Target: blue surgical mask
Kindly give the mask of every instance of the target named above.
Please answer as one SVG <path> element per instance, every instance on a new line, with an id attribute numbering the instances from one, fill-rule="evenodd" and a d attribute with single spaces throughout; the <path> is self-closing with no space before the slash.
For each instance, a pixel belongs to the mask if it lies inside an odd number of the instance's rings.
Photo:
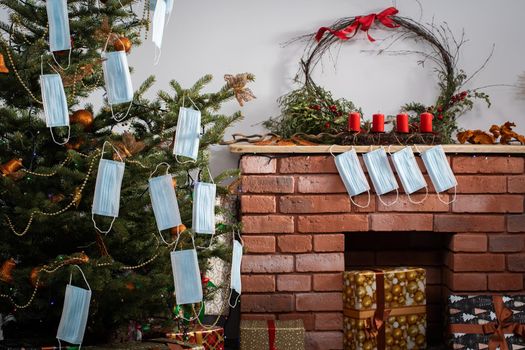
<path id="1" fill-rule="evenodd" d="M 92 208 L 92 218 L 96 229 L 103 233 L 107 233 L 110 231 L 116 217 L 118 217 L 119 211 L 121 186 L 124 173 L 125 165 L 124 161 L 115 161 L 102 158 L 104 154 L 104 147 L 110 143 L 106 141 L 104 144 L 98 169 Z M 94 220 L 94 215 L 98 215 L 114 217 L 108 230 L 102 231 L 98 228 Z M 114 149 L 118 156 L 120 157 L 120 155 L 116 149 Z"/>
<path id="2" fill-rule="evenodd" d="M 421 156 L 431 180 L 437 193 L 441 193 L 457 186 L 457 181 L 448 161 L 441 145 L 437 145 L 421 153 Z M 455 194 L 454 197 L 452 201 L 455 201 Z"/>
<path id="3" fill-rule="evenodd" d="M 71 40 L 67 4 L 67 0 L 46 0 L 46 6 L 49 28 L 49 37 L 50 51 L 54 52 L 56 51 L 71 50 Z"/>
<path id="4" fill-rule="evenodd" d="M 122 121 L 128 114 L 132 105 L 133 97 L 133 90 L 129 68 L 127 58 L 125 51 L 116 51 L 114 52 L 103 52 L 102 57 L 103 61 L 102 65 L 103 69 L 108 103 L 111 109 L 113 117 L 116 121 Z M 127 112 L 122 116 L 118 118 L 115 117 L 113 111 L 113 105 L 121 104 L 124 103 L 130 103 Z"/>
<path id="5" fill-rule="evenodd" d="M 72 265 L 79 269 L 88 287 L 88 290 L 74 286 L 71 283 L 72 274 L 70 277 L 70 281 L 66 288 L 62 313 L 56 337 L 60 341 L 65 341 L 72 344 L 82 344 L 89 313 L 90 301 L 92 292 L 85 276 L 81 269 L 76 265 Z"/>
<path id="6" fill-rule="evenodd" d="M 69 116 L 67 102 L 61 77 L 59 74 L 41 74 L 40 79 L 43 107 L 46 121 L 46 126 L 50 128 L 52 137 L 55 143 L 62 145 L 69 141 Z M 54 127 L 68 127 L 68 135 L 66 140 L 60 143 L 56 141 L 52 129 Z"/>
<path id="7" fill-rule="evenodd" d="M 198 110 L 182 107 L 180 107 L 176 131 L 173 154 L 176 155 L 176 159 L 178 162 L 177 156 L 182 156 L 196 160 L 198 156 L 201 122 L 201 112 Z"/>
<path id="8" fill-rule="evenodd" d="M 166 0 L 157 0 L 154 12 L 152 23 L 152 40 L 155 45 L 155 56 L 154 60 L 155 66 L 160 59 L 162 42 L 163 34 L 165 25 L 167 8 Z"/>
<path id="9" fill-rule="evenodd" d="M 149 191 L 153 209 L 157 225 L 159 231 L 179 226 L 182 222 L 180 216 L 179 208 L 175 191 L 173 184 L 173 180 L 172 175 L 166 173 L 166 175 L 155 177 L 149 179 Z"/>
<path id="10" fill-rule="evenodd" d="M 398 201 L 396 200 L 392 203 L 387 204 L 383 202 L 381 196 L 395 190 L 398 195 L 398 184 L 388 160 L 387 154 L 383 148 L 378 149 L 364 154 L 363 158 L 374 187 L 374 189 L 380 201 L 387 205 L 391 205 Z"/>
<path id="11" fill-rule="evenodd" d="M 235 239 L 235 233 L 233 236 L 233 247 L 232 251 L 231 272 L 231 282 L 230 286 L 231 288 L 231 292 L 235 291 L 238 294 L 233 306 L 230 299 L 230 306 L 234 309 L 237 305 L 238 300 L 241 294 L 242 289 L 241 282 L 241 265 L 243 253 L 243 246 L 240 242 Z M 230 298 L 231 300 L 231 293 Z"/>
<path id="12" fill-rule="evenodd" d="M 364 206 L 359 205 L 354 202 L 352 198 L 353 197 L 365 192 L 369 193 L 370 187 L 362 168 L 358 157 L 354 149 L 350 150 L 335 157 L 335 163 L 342 181 L 346 189 L 350 196 L 350 198 L 355 205 L 361 207 L 367 207 L 370 203 L 370 194 L 369 197 L 368 204 Z"/>
<path id="13" fill-rule="evenodd" d="M 391 154 L 391 158 L 397 173 L 401 181 L 404 190 L 407 194 L 411 202 L 418 204 L 422 203 L 426 199 L 428 192 L 426 181 L 417 163 L 413 152 L 410 147 L 406 147 L 401 150 Z M 426 194 L 424 199 L 417 202 L 413 202 L 409 195 L 422 189 L 426 188 Z"/>
<path id="14" fill-rule="evenodd" d="M 193 249 L 183 250 L 175 250 L 170 253 L 176 298 L 177 305 L 191 304 L 196 303 L 201 303 L 203 299 L 202 285 L 200 271 L 193 235 L 190 234 L 192 239 Z M 181 234 L 177 238 L 175 245 L 176 248 Z"/>
<path id="15" fill-rule="evenodd" d="M 205 234 L 214 234 L 215 230 L 215 211 L 216 189 L 216 185 L 211 183 L 197 182 L 194 187 L 193 198 L 193 215 L 192 228 L 196 233 Z"/>

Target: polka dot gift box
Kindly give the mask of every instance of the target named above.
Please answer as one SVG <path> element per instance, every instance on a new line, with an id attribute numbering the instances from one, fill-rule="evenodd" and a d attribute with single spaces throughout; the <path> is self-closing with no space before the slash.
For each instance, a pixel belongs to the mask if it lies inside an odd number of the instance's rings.
<path id="1" fill-rule="evenodd" d="M 344 273 L 344 289 L 343 293 L 344 313 L 344 349 L 360 350 L 405 349 L 426 349 L 426 297 L 425 293 L 426 283 L 425 269 L 420 268 L 400 267 L 371 270 L 348 271 Z"/>

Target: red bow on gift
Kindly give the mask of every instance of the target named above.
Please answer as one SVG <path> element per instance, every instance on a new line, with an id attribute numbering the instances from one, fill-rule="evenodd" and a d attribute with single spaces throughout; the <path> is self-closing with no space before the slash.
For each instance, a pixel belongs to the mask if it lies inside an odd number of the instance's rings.
<path id="1" fill-rule="evenodd" d="M 329 32 L 342 40 L 346 40 L 350 39 L 357 34 L 358 30 L 366 32 L 368 37 L 369 41 L 373 42 L 376 40 L 370 36 L 368 32 L 374 22 L 377 20 L 385 26 L 389 28 L 395 28 L 400 26 L 390 17 L 397 14 L 398 10 L 394 7 L 390 7 L 377 14 L 373 13 L 365 16 L 356 16 L 353 22 L 348 26 L 339 30 L 333 30 L 328 27 L 321 27 L 314 38 L 319 42 L 322 38 L 325 32 Z"/>
<path id="2" fill-rule="evenodd" d="M 494 302 L 497 322 L 483 325 L 482 328 L 484 334 L 492 334 L 489 340 L 488 349 L 491 350 L 496 350 L 498 347 L 502 350 L 509 350 L 504 334 L 515 334 L 520 336 L 525 339 L 525 324 L 513 323 L 512 320 L 513 312 L 509 309 L 505 307 L 502 298 L 499 296 L 494 296 Z"/>

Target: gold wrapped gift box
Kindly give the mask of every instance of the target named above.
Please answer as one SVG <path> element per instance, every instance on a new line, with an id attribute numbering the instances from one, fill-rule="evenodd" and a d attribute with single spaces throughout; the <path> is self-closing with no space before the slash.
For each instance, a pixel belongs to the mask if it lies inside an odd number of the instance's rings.
<path id="1" fill-rule="evenodd" d="M 194 344 L 201 345 L 203 350 L 224 350 L 224 328 L 216 326 L 212 327 L 207 327 L 205 328 L 199 325 L 196 325 L 193 330 L 187 333 L 187 338 L 186 340 L 182 332 L 175 332 L 167 333 L 166 336 L 169 339 L 175 339 L 179 341 L 184 341 L 190 344 Z"/>
<path id="2" fill-rule="evenodd" d="M 401 267 L 370 270 L 348 271 L 344 273 L 344 291 L 343 295 L 344 311 L 344 348 L 355 350 L 412 349 L 426 349 L 426 283 L 425 270 L 421 268 Z"/>
<path id="3" fill-rule="evenodd" d="M 305 332 L 302 320 L 276 321 L 271 320 L 267 321 L 249 320 L 242 320 L 240 328 L 240 350 L 267 350 L 271 349 L 288 350 L 305 350 Z"/>

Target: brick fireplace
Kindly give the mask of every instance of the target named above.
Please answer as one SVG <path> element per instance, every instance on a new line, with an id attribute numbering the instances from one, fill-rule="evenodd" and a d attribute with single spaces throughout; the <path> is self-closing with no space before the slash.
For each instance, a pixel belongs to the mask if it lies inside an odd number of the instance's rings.
<path id="1" fill-rule="evenodd" d="M 467 153 L 449 153 L 448 157 L 459 182 L 456 201 L 448 206 L 440 202 L 428 179 L 431 194 L 423 204 L 411 204 L 403 193 L 397 204 L 387 207 L 373 198 L 369 208 L 363 209 L 352 205 L 330 154 L 297 154 L 297 148 L 274 153 L 271 148 L 260 148 L 257 154 L 239 145 L 234 151 L 241 153 L 242 188 L 241 211 L 246 251 L 242 266 L 243 295 L 241 301 L 242 317 L 246 319 L 303 319 L 307 332 L 308 349 L 342 349 L 342 271 L 370 266 L 421 266 L 427 269 L 427 287 L 429 339 L 436 342 L 441 339 L 444 307 L 443 298 L 450 292 L 461 293 L 524 292 L 525 252 L 525 224 L 524 205 L 525 183 L 523 154 L 469 154 L 474 150 L 465 148 Z M 357 198 L 358 203 L 366 203 L 366 195 Z M 395 198 L 386 196 L 387 203 Z"/>

